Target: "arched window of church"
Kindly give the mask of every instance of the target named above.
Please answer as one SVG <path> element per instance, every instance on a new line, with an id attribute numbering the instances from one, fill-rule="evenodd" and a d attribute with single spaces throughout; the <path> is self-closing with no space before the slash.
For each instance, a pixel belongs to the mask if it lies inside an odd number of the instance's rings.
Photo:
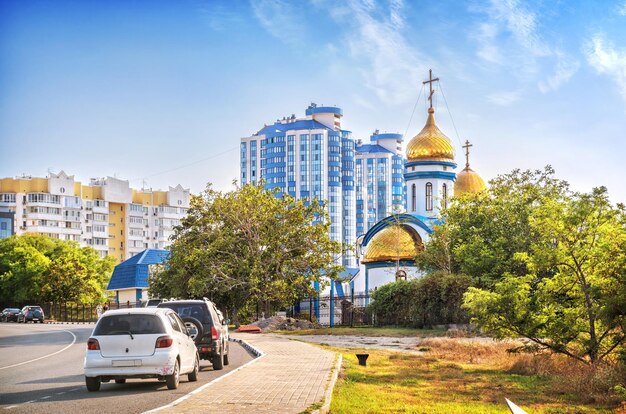
<path id="1" fill-rule="evenodd" d="M 444 209 L 447 208 L 447 201 L 448 197 L 447 184 L 444 183 L 442 187 L 442 204 Z"/>
<path id="2" fill-rule="evenodd" d="M 416 186 L 414 183 L 412 186 L 412 209 L 411 211 L 415 212 L 416 210 Z"/>
<path id="3" fill-rule="evenodd" d="M 433 209 L 433 190 L 432 183 L 428 182 L 427 184 L 426 182 L 426 196 L 425 201 L 426 203 L 425 208 L 426 206 L 426 211 L 432 211 Z"/>

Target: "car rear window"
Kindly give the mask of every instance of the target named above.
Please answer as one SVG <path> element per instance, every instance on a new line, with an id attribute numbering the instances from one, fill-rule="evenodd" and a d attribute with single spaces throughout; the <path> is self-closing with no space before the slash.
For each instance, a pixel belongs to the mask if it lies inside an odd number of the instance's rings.
<path id="1" fill-rule="evenodd" d="M 98 323 L 94 332 L 94 336 L 109 335 L 121 335 L 130 333 L 135 334 L 155 334 L 166 333 L 160 318 L 154 315 L 138 314 L 123 314 L 121 315 L 115 315 L 103 316 Z"/>
<path id="2" fill-rule="evenodd" d="M 210 316 L 208 311 L 204 305 L 199 303 L 180 303 L 166 302 L 158 305 L 159 308 L 168 308 L 174 310 L 181 318 L 188 317 L 193 317 L 197 319 L 204 324 L 210 324 L 211 322 Z"/>

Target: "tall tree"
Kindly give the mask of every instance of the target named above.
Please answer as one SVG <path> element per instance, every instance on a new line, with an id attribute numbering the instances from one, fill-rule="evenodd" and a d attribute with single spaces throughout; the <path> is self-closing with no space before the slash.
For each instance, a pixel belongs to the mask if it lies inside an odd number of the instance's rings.
<path id="1" fill-rule="evenodd" d="M 0 240 L 0 300 L 20 301 L 27 300 L 96 302 L 103 297 L 106 282 L 110 277 L 114 264 L 113 259 L 109 257 L 102 259 L 92 247 L 80 247 L 75 242 L 56 240 L 43 235 L 26 234 Z"/>
<path id="2" fill-rule="evenodd" d="M 323 206 L 316 200 L 297 200 L 287 195 L 277 198 L 275 193 L 264 190 L 262 186 L 246 185 L 232 192 L 224 193 L 213 190 L 210 186 L 199 196 L 193 197 L 188 214 L 174 234 L 170 260 L 166 269 L 152 278 L 150 285 L 151 294 L 165 296 L 210 296 L 228 308 L 235 315 L 250 310 L 259 302 L 266 306 L 288 306 L 310 291 L 313 283 L 336 277 L 341 269 L 336 260 L 341 248 L 340 244 L 329 238 L 330 222 Z"/>
<path id="3" fill-rule="evenodd" d="M 496 337 L 525 337 L 538 346 L 593 364 L 602 360 L 624 344 L 625 338 L 623 326 L 626 309 L 623 300 L 626 296 L 626 214 L 623 205 L 611 205 L 605 188 L 598 188 L 587 194 L 571 192 L 565 182 L 555 179 L 553 170 L 548 167 L 544 171 L 526 172 L 515 171 L 492 180 L 488 192 L 458 197 L 447 211 L 445 224 L 435 230 L 434 241 L 446 239 L 449 243 L 433 243 L 428 253 L 418 257 L 423 267 L 437 267 L 442 253 L 450 253 L 453 270 L 462 270 L 472 277 L 473 285 L 465 295 L 464 306 L 479 326 Z"/>

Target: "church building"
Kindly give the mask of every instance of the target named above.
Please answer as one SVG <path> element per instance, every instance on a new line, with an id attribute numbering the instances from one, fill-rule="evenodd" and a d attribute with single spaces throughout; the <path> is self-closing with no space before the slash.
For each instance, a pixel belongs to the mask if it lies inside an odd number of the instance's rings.
<path id="1" fill-rule="evenodd" d="M 451 141 L 437 126 L 435 118 L 435 110 L 432 105 L 433 90 L 432 84 L 439 79 L 433 79 L 431 71 L 429 80 L 424 82 L 429 84 L 430 88 L 428 115 L 426 123 L 422 130 L 410 140 L 406 148 L 406 162 L 404 172 L 407 198 L 406 212 L 389 216 L 379 221 L 357 240 L 357 250 L 359 261 L 359 271 L 350 282 L 350 290 L 356 293 L 369 292 L 384 284 L 400 279 L 415 278 L 421 275 L 415 265 L 414 258 L 428 240 L 434 226 L 441 223 L 439 217 L 440 209 L 446 207 L 453 196 L 468 192 L 479 192 L 486 189 L 485 181 L 469 167 L 469 150 L 471 146 L 467 140 L 464 146 L 466 158 L 465 168 L 456 174 L 455 150 Z"/>

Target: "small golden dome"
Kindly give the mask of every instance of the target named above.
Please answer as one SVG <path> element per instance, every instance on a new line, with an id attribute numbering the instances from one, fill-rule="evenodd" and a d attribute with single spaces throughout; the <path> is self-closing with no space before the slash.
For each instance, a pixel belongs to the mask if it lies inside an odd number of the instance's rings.
<path id="1" fill-rule="evenodd" d="M 484 181 L 479 174 L 474 171 L 467 164 L 465 169 L 460 172 L 457 176 L 454 186 L 454 195 L 457 196 L 466 193 L 476 193 L 484 191 L 487 187 Z"/>
<path id="2" fill-rule="evenodd" d="M 375 262 L 395 260 L 413 260 L 418 251 L 422 249 L 422 240 L 418 233 L 410 227 L 394 224 L 383 229 L 376 233 L 367 245 L 364 257 L 363 262 Z"/>
<path id="3" fill-rule="evenodd" d="M 433 160 L 454 160 L 455 154 L 454 148 L 449 138 L 437 127 L 434 116 L 434 109 L 430 107 L 428 111 L 429 115 L 426 124 L 419 134 L 412 138 L 407 147 L 406 154 L 408 161 Z"/>

